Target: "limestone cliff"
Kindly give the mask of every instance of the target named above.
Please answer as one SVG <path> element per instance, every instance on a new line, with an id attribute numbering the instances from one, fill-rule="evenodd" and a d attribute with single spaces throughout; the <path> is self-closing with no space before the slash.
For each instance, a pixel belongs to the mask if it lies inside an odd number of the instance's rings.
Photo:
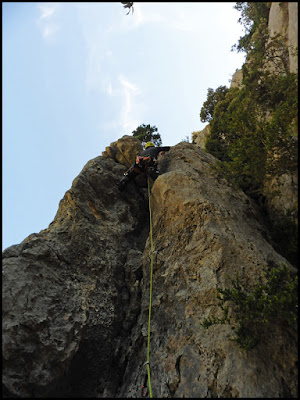
<path id="1" fill-rule="evenodd" d="M 127 136 L 111 145 L 103 154 L 87 163 L 61 201 L 56 216 L 48 228 L 27 238 L 20 244 L 7 248 L 3 253 L 3 373 L 4 397 L 79 397 L 141 397 L 141 390 L 146 381 L 146 350 L 149 295 L 149 220 L 147 188 L 131 182 L 123 193 L 118 192 L 116 184 L 141 145 L 136 139 Z M 153 296 L 150 364 L 154 397 L 297 397 L 297 335 L 290 329 L 275 328 L 266 333 L 261 344 L 249 352 L 242 350 L 232 341 L 233 331 L 230 325 L 214 325 L 205 330 L 201 324 L 203 319 L 218 312 L 217 286 L 226 287 L 228 278 L 238 272 L 242 283 L 249 287 L 262 280 L 264 271 L 284 263 L 294 270 L 285 259 L 274 250 L 259 213 L 252 201 L 242 192 L 234 189 L 211 169 L 216 159 L 193 144 L 184 142 L 175 146 L 160 159 L 161 174 L 152 186 L 151 198 L 153 221 L 154 259 Z"/>
<path id="2" fill-rule="evenodd" d="M 259 190 L 259 195 L 265 211 L 276 230 L 280 226 L 298 226 L 298 176 L 297 159 L 298 137 L 298 122 L 297 115 L 291 122 L 286 137 L 281 141 L 288 143 L 290 152 L 286 160 L 284 159 L 285 149 L 266 145 L 266 167 L 272 171 L 266 174 Z M 298 2 L 271 2 L 267 24 L 267 35 L 268 39 L 264 45 L 269 51 L 265 53 L 262 71 L 270 71 L 273 76 L 280 75 L 284 77 L 288 71 L 294 74 L 298 73 Z M 257 106 L 257 110 L 261 110 L 252 121 L 252 132 L 254 138 L 256 133 L 255 125 L 259 126 L 260 122 L 272 125 L 272 117 L 276 114 L 283 100 L 279 95 L 274 106 L 265 109 L 255 98 L 254 102 Z M 243 71 L 246 65 L 251 71 L 251 55 L 247 54 L 245 63 L 241 69 L 236 70 L 232 77 L 230 89 L 246 88 L 250 99 L 251 85 L 247 87 L 247 71 L 245 81 L 243 81 Z M 216 129 L 211 129 L 211 121 L 204 129 L 193 134 L 193 143 L 204 149 L 212 130 L 216 136 Z M 282 169 L 275 170 L 269 167 L 274 164 L 274 160 L 281 160 L 286 167 Z M 232 102 L 228 109 L 228 120 L 234 117 L 235 106 Z M 282 128 L 275 125 L 272 129 L 271 137 L 276 137 Z M 254 80 L 258 83 L 262 78 L 262 74 L 258 74 Z M 281 120 L 286 116 L 291 107 L 287 104 L 287 110 Z M 253 35 L 253 41 L 257 40 L 258 35 L 256 31 Z M 279 85 L 273 89 L 275 94 L 279 91 Z M 262 88 L 260 94 L 265 95 L 266 89 Z M 296 155 L 291 157 L 291 148 Z M 297 104 L 296 95 L 292 103 Z M 226 132 L 222 131 L 222 135 L 226 138 Z M 280 46 L 276 45 L 277 40 L 280 40 Z M 265 146 L 262 142 L 256 146 Z M 292 228 L 293 233 L 296 228 Z"/>
<path id="3" fill-rule="evenodd" d="M 289 68 L 290 72 L 297 73 L 298 71 L 298 2 L 272 2 L 271 4 L 268 24 L 268 28 L 270 33 L 270 37 L 274 37 L 275 35 L 280 34 L 285 42 L 288 50 L 288 54 Z"/>

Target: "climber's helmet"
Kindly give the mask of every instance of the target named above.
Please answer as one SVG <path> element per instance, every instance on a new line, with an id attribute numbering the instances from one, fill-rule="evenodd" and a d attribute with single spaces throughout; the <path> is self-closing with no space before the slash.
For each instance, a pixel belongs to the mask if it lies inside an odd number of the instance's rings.
<path id="1" fill-rule="evenodd" d="M 145 149 L 147 149 L 149 147 L 155 147 L 153 143 L 151 142 L 147 142 L 145 145 Z"/>

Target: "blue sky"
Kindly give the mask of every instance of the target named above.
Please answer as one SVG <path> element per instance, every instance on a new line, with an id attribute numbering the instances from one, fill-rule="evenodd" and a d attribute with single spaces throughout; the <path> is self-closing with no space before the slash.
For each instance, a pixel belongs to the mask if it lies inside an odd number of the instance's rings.
<path id="1" fill-rule="evenodd" d="M 86 163 L 101 154 L 109 144 L 126 134 L 131 135 L 133 130 L 143 123 L 157 126 L 164 145 L 174 145 L 191 136 L 191 132 L 203 129 L 206 124 L 201 122 L 199 116 L 200 110 L 207 96 L 207 89 L 225 85 L 229 88 L 232 75 L 244 63 L 244 55 L 232 52 L 231 48 L 243 34 L 243 27 L 237 22 L 240 15 L 233 7 L 235 2 L 174 2 L 134 3 L 134 13 L 128 14 L 120 2 L 75 2 L 71 3 L 33 2 L 2 2 L 2 13 L 2 192 L 3 196 L 2 207 L 2 249 L 19 243 L 31 234 L 47 228 L 54 218 L 60 201 Z"/>

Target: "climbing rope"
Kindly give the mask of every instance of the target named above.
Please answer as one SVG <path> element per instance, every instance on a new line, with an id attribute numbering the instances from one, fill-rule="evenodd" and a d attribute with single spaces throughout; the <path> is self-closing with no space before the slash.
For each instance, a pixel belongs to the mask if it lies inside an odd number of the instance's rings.
<path id="1" fill-rule="evenodd" d="M 150 330 L 151 314 L 152 292 L 152 287 L 153 265 L 153 249 L 152 228 L 152 218 L 151 211 L 150 190 L 150 179 L 148 175 L 148 191 L 149 205 L 150 227 L 150 234 L 151 252 L 151 256 L 150 277 L 150 290 L 149 309 L 148 330 L 147 352 L 147 359 L 146 366 L 147 364 L 148 382 L 150 398 L 152 398 L 152 392 L 150 374 Z"/>

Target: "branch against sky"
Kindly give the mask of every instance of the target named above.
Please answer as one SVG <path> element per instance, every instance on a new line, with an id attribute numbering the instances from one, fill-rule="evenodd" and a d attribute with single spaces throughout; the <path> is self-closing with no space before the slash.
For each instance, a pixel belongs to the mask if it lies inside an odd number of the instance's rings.
<path id="1" fill-rule="evenodd" d="M 127 16 L 130 12 L 131 10 L 133 14 L 134 10 L 133 5 L 133 2 L 120 2 L 122 3 L 124 8 L 128 8 L 129 10 L 127 14 L 126 14 Z"/>

